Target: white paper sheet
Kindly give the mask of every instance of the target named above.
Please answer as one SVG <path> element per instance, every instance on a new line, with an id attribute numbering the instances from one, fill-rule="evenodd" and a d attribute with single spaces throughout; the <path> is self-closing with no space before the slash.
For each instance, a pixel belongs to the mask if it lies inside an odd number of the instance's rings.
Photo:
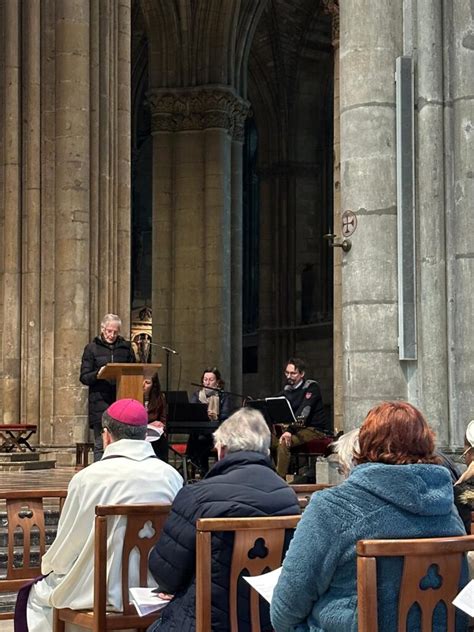
<path id="1" fill-rule="evenodd" d="M 282 569 L 280 566 L 278 569 L 258 576 L 249 577 L 245 576 L 243 577 L 265 600 L 269 603 L 271 603 L 274 589 L 276 585 Z"/>
<path id="2" fill-rule="evenodd" d="M 463 588 L 453 601 L 453 604 L 458 608 L 468 614 L 469 616 L 474 617 L 474 578 Z"/>
<path id="3" fill-rule="evenodd" d="M 140 617 L 142 617 L 164 608 L 169 602 L 169 600 L 165 600 L 160 598 L 157 593 L 153 592 L 155 588 L 139 587 L 134 587 L 129 589 L 132 602 L 135 606 Z"/>

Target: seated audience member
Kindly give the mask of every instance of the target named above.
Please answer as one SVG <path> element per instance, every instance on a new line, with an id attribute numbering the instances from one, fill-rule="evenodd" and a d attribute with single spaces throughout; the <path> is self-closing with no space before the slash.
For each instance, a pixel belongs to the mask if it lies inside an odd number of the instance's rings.
<path id="1" fill-rule="evenodd" d="M 474 511 L 474 419 L 468 425 L 466 430 L 464 444 L 465 449 L 462 457 L 467 466 L 466 470 L 460 477 L 455 486 L 455 494 L 456 502 L 460 515 L 464 522 L 467 534 L 471 532 L 471 512 Z M 474 552 L 469 552 L 468 556 L 471 578 L 474 578 Z"/>
<path id="2" fill-rule="evenodd" d="M 48 576 L 33 586 L 29 595 L 27 609 L 28 632 L 47 632 L 52 630 L 52 608 L 90 609 L 93 605 L 93 574 L 95 506 L 100 505 L 117 504 L 152 503 L 171 504 L 182 485 L 182 478 L 172 467 L 156 458 L 150 443 L 145 441 L 148 418 L 147 411 L 141 403 L 132 399 L 122 399 L 112 404 L 104 413 L 102 419 L 104 446 L 105 450 L 103 458 L 77 473 L 70 482 L 67 496 L 60 519 L 56 539 L 42 559 L 42 573 Z M 109 523 L 108 544 L 108 588 L 107 603 L 113 609 L 122 609 L 121 586 L 121 549 L 123 542 L 124 517 L 118 517 Z M 138 563 L 131 566 L 130 585 L 138 585 Z"/>
<path id="3" fill-rule="evenodd" d="M 356 428 L 341 435 L 335 442 L 331 444 L 333 451 L 337 456 L 339 465 L 338 469 L 341 475 L 347 478 L 355 465 L 354 456 L 359 447 L 359 428 Z"/>
<path id="4" fill-rule="evenodd" d="M 243 407 L 222 424 L 214 434 L 215 445 L 219 459 L 202 481 L 183 488 L 177 496 L 161 537 L 150 557 L 150 570 L 164 592 L 174 595 L 172 601 L 162 612 L 161 618 L 148 630 L 189 632 L 195 630 L 195 618 L 196 520 L 200 518 L 233 517 L 249 517 L 296 514 L 300 512 L 296 494 L 273 470 L 269 456 L 270 432 L 260 412 Z M 229 630 L 228 591 L 232 535 L 213 538 L 212 603 L 212 632 L 225 632 Z M 249 613 L 243 606 L 239 611 L 239 632 L 249 631 Z M 272 630 L 267 616 L 267 624 L 261 630 Z"/>
<path id="5" fill-rule="evenodd" d="M 168 440 L 166 434 L 166 400 L 164 394 L 161 390 L 160 380 L 157 371 L 150 377 L 145 377 L 143 384 L 143 390 L 144 404 L 148 413 L 148 423 L 147 440 L 151 442 L 156 456 L 163 461 L 168 462 Z"/>
<path id="6" fill-rule="evenodd" d="M 403 402 L 385 402 L 371 409 L 360 429 L 359 439 L 360 447 L 353 457 L 356 465 L 346 481 L 335 487 L 319 492 L 312 497 L 297 528 L 283 564 L 282 572 L 274 592 L 271 607 L 271 619 L 276 632 L 336 630 L 347 632 L 357 632 L 357 614 L 356 541 L 364 539 L 420 538 L 465 535 L 464 527 L 453 502 L 453 488 L 448 470 L 436 464 L 438 460 L 434 453 L 434 435 L 421 413 L 410 404 Z M 383 588 L 379 605 L 379 630 L 386 632 L 396 629 L 398 587 L 401 577 L 401 559 L 386 559 L 379 569 L 379 583 Z M 433 630 L 439 631 L 447 629 L 443 613 L 436 609 Z M 420 631 L 420 622 L 415 613 L 414 619 L 409 619 L 408 632 Z"/>
<path id="7" fill-rule="evenodd" d="M 201 403 L 207 405 L 208 416 L 210 421 L 223 421 L 228 418 L 230 412 L 231 400 L 227 393 L 223 392 L 224 384 L 220 372 L 216 367 L 205 369 L 201 377 L 202 388 L 194 392 L 190 400 L 191 403 Z M 209 457 L 213 447 L 212 433 L 200 433 L 196 432 L 190 434 L 187 446 L 187 454 L 190 459 L 199 469 L 202 476 L 209 470 Z"/>

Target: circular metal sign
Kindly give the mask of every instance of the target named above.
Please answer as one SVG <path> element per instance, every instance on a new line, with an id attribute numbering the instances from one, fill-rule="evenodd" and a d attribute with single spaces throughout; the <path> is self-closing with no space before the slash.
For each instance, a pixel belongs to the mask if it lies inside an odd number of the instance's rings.
<path id="1" fill-rule="evenodd" d="M 342 233 L 343 237 L 347 238 L 351 236 L 355 232 L 357 225 L 357 217 L 354 212 L 350 210 L 346 210 L 342 215 Z"/>

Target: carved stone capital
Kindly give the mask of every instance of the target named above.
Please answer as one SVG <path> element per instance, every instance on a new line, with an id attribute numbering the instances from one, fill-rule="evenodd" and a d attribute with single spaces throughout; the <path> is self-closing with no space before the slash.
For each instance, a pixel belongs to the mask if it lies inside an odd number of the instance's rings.
<path id="1" fill-rule="evenodd" d="M 324 12 L 332 16 L 332 43 L 335 48 L 339 46 L 339 15 L 340 11 L 339 6 L 339 0 L 321 0 Z"/>
<path id="2" fill-rule="evenodd" d="M 237 140 L 243 140 L 244 124 L 249 111 L 249 103 L 235 94 L 232 90 L 222 87 L 199 87 L 187 89 L 158 89 L 150 90 L 147 95 L 147 103 L 150 108 L 152 117 L 152 132 L 169 131 L 201 130 L 213 128 L 219 128 L 224 129 Z"/>

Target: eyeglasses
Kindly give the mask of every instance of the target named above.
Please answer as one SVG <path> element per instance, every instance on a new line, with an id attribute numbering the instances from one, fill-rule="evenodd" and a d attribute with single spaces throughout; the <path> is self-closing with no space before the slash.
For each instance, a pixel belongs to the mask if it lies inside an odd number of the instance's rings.
<path id="1" fill-rule="evenodd" d="M 466 462 L 466 456 L 469 452 L 469 451 L 473 449 L 474 446 L 470 446 L 463 452 L 460 458 L 460 461 L 465 464 Z"/>

